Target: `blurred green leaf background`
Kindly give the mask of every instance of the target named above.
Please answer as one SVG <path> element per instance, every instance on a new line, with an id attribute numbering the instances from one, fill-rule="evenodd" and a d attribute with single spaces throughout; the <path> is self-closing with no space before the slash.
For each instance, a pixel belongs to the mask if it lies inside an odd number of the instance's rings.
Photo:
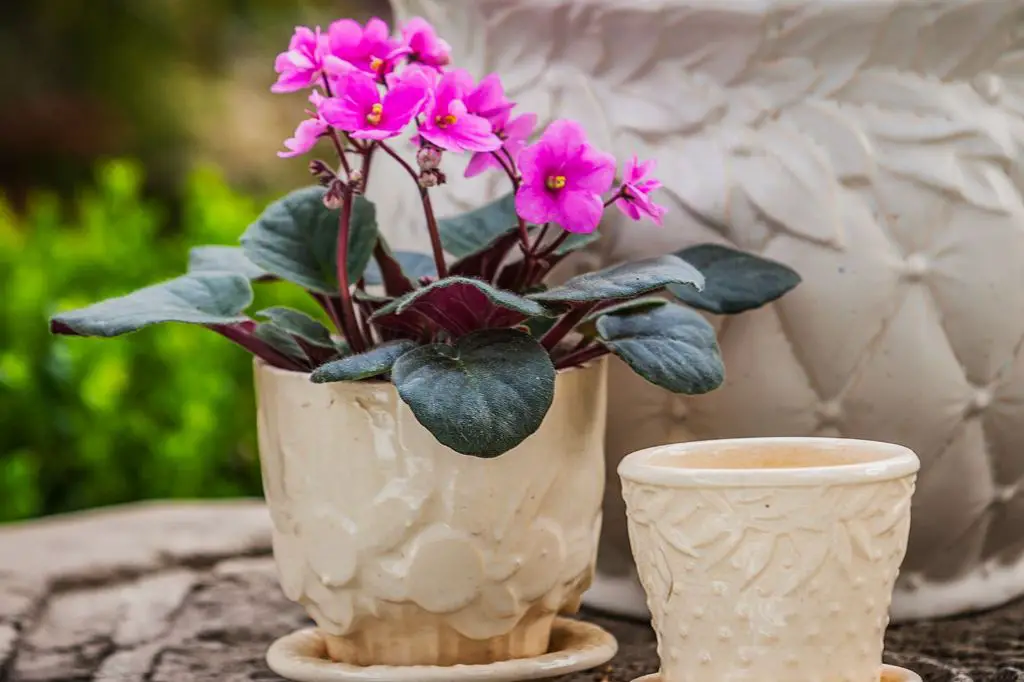
<path id="1" fill-rule="evenodd" d="M 339 17 L 388 16 L 384 1 L 182 0 L 38 0 L 33 3 L 6 3 L 0 14 L 0 210 L 0 522 L 149 498 L 194 498 L 260 494 L 250 356 L 211 332 L 183 325 L 165 325 L 116 339 L 53 338 L 46 321 L 52 312 L 109 297 L 183 272 L 190 246 L 212 243 L 232 244 L 270 198 L 309 181 L 304 159 L 279 160 L 275 153 L 303 113 L 303 97 L 270 95 L 273 56 L 285 46 L 295 24 L 326 24 Z M 259 291 L 257 305 L 286 304 L 317 312 L 300 292 L 274 284 Z"/>

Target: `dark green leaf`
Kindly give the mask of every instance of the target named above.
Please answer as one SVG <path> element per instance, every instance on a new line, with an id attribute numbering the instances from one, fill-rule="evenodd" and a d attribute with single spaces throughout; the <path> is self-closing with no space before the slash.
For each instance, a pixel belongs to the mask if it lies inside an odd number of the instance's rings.
<path id="1" fill-rule="evenodd" d="M 326 348 L 333 348 L 337 345 L 332 339 L 329 329 L 320 322 L 301 311 L 281 306 L 277 306 L 261 311 L 256 314 L 270 320 L 277 327 L 290 334 L 298 337 L 312 344 Z"/>
<path id="2" fill-rule="evenodd" d="M 213 271 L 230 272 L 240 274 L 252 281 L 260 281 L 274 279 L 270 274 L 255 264 L 246 257 L 241 246 L 210 245 L 190 248 L 188 267 L 188 272 L 208 272 Z"/>
<path id="3" fill-rule="evenodd" d="M 673 284 L 703 287 L 704 279 L 700 272 L 677 256 L 669 255 L 618 265 L 606 269 L 573 277 L 560 286 L 529 296 L 535 301 L 581 303 L 618 299 L 631 298 L 656 291 Z"/>
<path id="4" fill-rule="evenodd" d="M 444 250 L 457 258 L 463 258 L 483 249 L 511 230 L 516 229 L 518 222 L 515 210 L 514 194 L 510 193 L 483 206 L 460 215 L 439 220 L 438 228 Z"/>
<path id="5" fill-rule="evenodd" d="M 584 322 L 595 321 L 598 317 L 608 314 L 621 314 L 629 312 L 638 312 L 652 308 L 659 307 L 668 303 L 666 299 L 658 297 L 645 297 L 641 298 L 622 301 L 596 311 L 584 318 Z"/>
<path id="6" fill-rule="evenodd" d="M 462 277 L 448 277 L 425 286 L 381 308 L 372 317 L 374 322 L 386 327 L 398 322 L 427 318 L 439 327 L 458 337 L 480 329 L 515 326 L 529 317 L 553 315 L 548 308 L 534 301 L 494 287 L 486 282 Z"/>
<path id="7" fill-rule="evenodd" d="M 138 290 L 127 295 L 103 301 L 84 308 L 55 315 L 51 320 L 51 331 L 58 334 L 111 337 L 135 331 L 152 324 L 167 322 L 179 322 L 205 325 L 234 323 L 247 319 L 242 313 L 252 301 L 253 294 L 249 281 L 242 275 L 223 272 L 209 272 L 186 275 Z"/>
<path id="8" fill-rule="evenodd" d="M 802 279 L 795 271 L 778 262 L 716 244 L 703 244 L 685 249 L 676 254 L 701 271 L 707 280 L 704 289 L 699 292 L 691 287 L 670 285 L 668 290 L 679 299 L 696 308 L 719 314 L 736 314 L 760 307 L 779 298 L 799 284 Z"/>
<path id="9" fill-rule="evenodd" d="M 310 359 L 296 339 L 287 331 L 273 322 L 258 323 L 252 332 L 255 337 L 289 358 L 297 360 L 304 365 L 309 365 Z"/>
<path id="10" fill-rule="evenodd" d="M 412 282 L 416 282 L 423 277 L 436 277 L 437 273 L 433 258 L 428 254 L 413 252 L 396 251 L 390 255 L 399 266 L 404 276 Z M 376 286 L 384 283 L 379 265 L 371 260 L 363 275 L 365 284 L 369 286 Z"/>
<path id="11" fill-rule="evenodd" d="M 605 345 L 647 381 L 676 393 L 689 394 L 706 393 L 718 387 L 724 381 L 724 370 L 714 330 L 709 323 L 696 312 L 675 304 L 669 304 L 636 312 L 607 313 L 599 317 L 596 323 L 599 337 Z"/>
<path id="12" fill-rule="evenodd" d="M 241 239 L 242 247 L 249 260 L 271 273 L 315 292 L 329 294 L 337 293 L 336 252 L 340 210 L 326 208 L 323 204 L 324 188 L 316 186 L 296 190 L 268 206 L 261 216 L 246 230 Z M 351 220 L 348 259 L 348 273 L 352 284 L 359 280 L 367 265 L 377 238 L 377 228 L 374 205 L 361 196 L 356 196 L 354 202 Z"/>
<path id="13" fill-rule="evenodd" d="M 324 364 L 313 371 L 310 379 L 315 383 L 326 383 L 344 381 L 355 381 L 381 375 L 391 370 L 393 364 L 403 355 L 417 346 L 415 342 L 408 340 L 399 340 L 377 346 L 363 353 L 346 357 Z"/>
<path id="14" fill-rule="evenodd" d="M 402 355 L 392 368 L 392 380 L 400 396 L 409 406 L 416 418 L 443 444 L 459 453 L 481 457 L 495 457 L 515 447 L 538 429 L 553 400 L 555 371 L 548 353 L 528 334 L 516 329 L 479 331 L 462 338 L 453 346 L 438 344 L 422 346 Z"/>

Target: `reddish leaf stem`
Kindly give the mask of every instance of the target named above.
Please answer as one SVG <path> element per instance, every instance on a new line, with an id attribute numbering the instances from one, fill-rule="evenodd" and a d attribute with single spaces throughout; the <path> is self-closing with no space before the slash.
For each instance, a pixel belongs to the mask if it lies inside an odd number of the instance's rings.
<path id="1" fill-rule="evenodd" d="M 540 342 L 542 346 L 550 352 L 556 347 L 558 343 L 576 327 L 593 309 L 598 304 L 593 302 L 588 302 L 577 305 L 568 312 L 550 329 L 545 333 Z"/>
<path id="2" fill-rule="evenodd" d="M 580 365 L 607 354 L 609 351 L 606 347 L 599 343 L 567 354 L 555 362 L 555 367 L 559 370 Z"/>
<path id="3" fill-rule="evenodd" d="M 306 370 L 298 362 L 281 353 L 265 342 L 255 336 L 243 326 L 239 324 L 214 324 L 207 327 L 244 348 L 275 367 L 296 371 L 302 371 Z"/>

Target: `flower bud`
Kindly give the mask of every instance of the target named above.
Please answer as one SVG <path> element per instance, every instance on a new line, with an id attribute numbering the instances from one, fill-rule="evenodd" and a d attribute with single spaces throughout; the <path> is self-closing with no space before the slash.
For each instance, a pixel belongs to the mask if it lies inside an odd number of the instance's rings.
<path id="1" fill-rule="evenodd" d="M 418 165 L 421 171 L 426 171 L 436 170 L 439 166 L 442 158 L 442 151 L 433 146 L 424 146 L 419 149 L 416 156 Z"/>
<path id="2" fill-rule="evenodd" d="M 420 174 L 418 182 L 421 187 L 426 188 L 436 187 L 439 183 L 437 175 L 433 172 L 429 171 L 425 171 Z"/>
<path id="3" fill-rule="evenodd" d="M 335 178 L 329 185 L 327 191 L 323 197 L 323 203 L 325 207 L 332 210 L 341 208 L 343 200 L 344 193 L 346 189 L 344 185 L 339 179 Z"/>
<path id="4" fill-rule="evenodd" d="M 330 182 L 336 178 L 335 174 L 323 161 L 314 159 L 310 162 L 308 167 L 310 174 L 314 176 L 322 185 L 327 186 Z"/>

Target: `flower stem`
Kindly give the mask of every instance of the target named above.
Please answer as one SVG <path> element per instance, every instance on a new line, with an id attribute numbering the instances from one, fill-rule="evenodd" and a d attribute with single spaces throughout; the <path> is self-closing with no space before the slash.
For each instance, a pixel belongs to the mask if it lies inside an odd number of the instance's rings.
<path id="1" fill-rule="evenodd" d="M 576 327 L 593 309 L 598 304 L 595 302 L 588 302 L 579 305 L 573 308 L 568 312 L 550 329 L 545 333 L 540 342 L 543 347 L 550 352 L 556 347 L 558 343 Z"/>
<path id="2" fill-rule="evenodd" d="M 557 360 L 555 364 L 556 370 L 564 369 L 575 366 L 578 366 L 609 353 L 609 351 L 606 347 L 598 343 L 581 349 L 568 354 Z"/>
<path id="3" fill-rule="evenodd" d="M 498 151 L 490 152 L 495 160 L 499 163 L 511 182 L 514 193 L 518 191 L 520 184 L 520 180 L 512 162 L 511 157 L 506 150 L 499 150 L 504 152 L 508 160 L 508 164 Z M 529 261 L 532 257 L 532 252 L 529 242 L 529 237 L 525 221 L 517 215 L 520 246 L 525 258 Z"/>
<path id="4" fill-rule="evenodd" d="M 351 171 L 343 145 L 335 128 L 329 126 L 329 133 L 346 175 L 346 179 L 351 178 Z"/>
<path id="5" fill-rule="evenodd" d="M 357 320 L 351 294 L 351 284 L 348 271 L 347 259 L 351 217 L 353 205 L 353 192 L 350 187 L 346 187 L 343 195 L 341 212 L 339 218 L 339 228 L 337 244 L 337 271 L 344 336 L 356 353 L 360 353 L 366 350 L 366 343 Z"/>
<path id="6" fill-rule="evenodd" d="M 559 247 L 567 240 L 570 234 L 568 231 L 563 231 L 544 251 L 536 256 L 541 259 L 549 257 L 556 252 Z"/>
<path id="7" fill-rule="evenodd" d="M 546 237 L 549 231 L 551 223 L 547 221 L 543 226 L 540 231 L 530 250 L 531 255 L 537 256 L 541 245 Z"/>
<path id="8" fill-rule="evenodd" d="M 430 199 L 428 190 L 419 184 L 419 176 L 409 163 L 403 159 L 390 147 L 382 142 L 378 145 L 402 166 L 418 186 L 429 233 L 435 265 L 439 278 L 443 279 L 448 276 L 448 270 L 444 259 L 444 255 L 435 214 Z"/>

